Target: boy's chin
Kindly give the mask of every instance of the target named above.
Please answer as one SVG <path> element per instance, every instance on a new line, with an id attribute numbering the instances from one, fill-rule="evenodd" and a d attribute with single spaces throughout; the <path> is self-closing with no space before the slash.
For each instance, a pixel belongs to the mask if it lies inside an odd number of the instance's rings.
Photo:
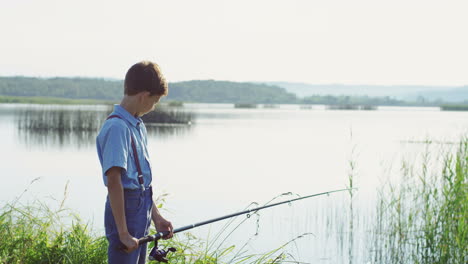
<path id="1" fill-rule="evenodd" d="M 138 116 L 140 117 L 148 113 L 153 111 L 155 108 L 154 107 L 148 111 L 141 113 L 140 112 Z"/>

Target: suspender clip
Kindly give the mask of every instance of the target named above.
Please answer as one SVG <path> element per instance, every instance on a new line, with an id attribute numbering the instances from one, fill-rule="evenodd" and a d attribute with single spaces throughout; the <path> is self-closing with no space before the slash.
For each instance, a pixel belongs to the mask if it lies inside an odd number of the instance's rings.
<path id="1" fill-rule="evenodd" d="M 145 192 L 145 189 L 143 175 L 139 174 L 141 175 L 138 175 L 138 181 L 143 192 L 144 190 Z"/>

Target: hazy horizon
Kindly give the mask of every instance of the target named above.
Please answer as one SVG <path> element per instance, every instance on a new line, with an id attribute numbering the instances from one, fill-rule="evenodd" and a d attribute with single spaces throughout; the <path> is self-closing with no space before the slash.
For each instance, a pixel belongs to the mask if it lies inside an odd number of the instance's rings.
<path id="1" fill-rule="evenodd" d="M 289 84 L 294 85 L 302 85 L 315 86 L 319 85 L 330 86 L 357 86 L 370 87 L 374 86 L 379 87 L 423 87 L 446 88 L 446 89 L 467 87 L 468 83 L 460 85 L 443 85 L 445 84 L 437 85 L 413 84 L 380 84 L 358 83 L 312 83 L 289 81 L 272 81 L 268 80 L 264 81 L 260 80 L 244 81 L 232 80 L 214 79 L 196 79 L 182 80 L 174 81 L 168 80 L 169 83 L 188 82 L 193 81 L 215 81 L 224 82 L 255 83 L 261 83 L 269 85 Z M 22 77 L 27 78 L 49 79 L 60 78 L 64 78 L 71 79 L 75 78 L 88 79 L 93 79 L 109 81 L 124 81 L 124 79 L 115 77 L 83 76 L 38 76 L 16 75 L 0 75 L 0 78 Z"/>
<path id="2" fill-rule="evenodd" d="M 172 82 L 209 79 L 245 82 L 289 82 L 313 84 L 386 85 L 461 86 L 468 84 L 468 50 L 467 17 L 468 2 L 457 0 L 396 0 L 387 2 L 368 0 L 343 1 L 339 0 L 316 1 L 298 0 L 227 0 L 173 1 L 151 0 L 131 1 L 99 1 L 18 0 L 14 1 L 0 1 L 0 28 L 2 32 L 0 75 L 15 75 L 45 77 L 72 76 L 122 79 L 127 69 L 137 61 L 152 60 L 160 65 L 168 80 Z"/>

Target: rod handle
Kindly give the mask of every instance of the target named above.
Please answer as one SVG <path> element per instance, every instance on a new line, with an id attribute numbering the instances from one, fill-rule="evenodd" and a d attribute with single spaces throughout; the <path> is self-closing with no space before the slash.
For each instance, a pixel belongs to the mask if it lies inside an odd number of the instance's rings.
<path id="1" fill-rule="evenodd" d="M 143 237 L 138 240 L 138 244 L 140 245 L 148 242 L 155 241 L 156 241 L 164 237 L 165 236 L 169 235 L 171 233 L 168 231 L 162 231 L 164 232 L 159 232 L 154 235 L 150 235 Z"/>
<path id="2" fill-rule="evenodd" d="M 150 242 L 155 240 L 154 236 L 149 235 L 144 237 L 143 237 L 139 239 L 138 240 L 138 244 L 141 245 L 145 243 Z"/>

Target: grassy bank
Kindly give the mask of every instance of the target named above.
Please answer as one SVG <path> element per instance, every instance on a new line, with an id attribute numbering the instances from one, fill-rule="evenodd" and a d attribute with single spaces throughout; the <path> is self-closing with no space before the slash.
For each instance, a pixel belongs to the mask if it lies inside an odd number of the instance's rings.
<path id="1" fill-rule="evenodd" d="M 70 264 L 102 264 L 107 263 L 107 251 L 108 243 L 105 237 L 95 232 L 68 209 L 63 209 L 63 200 L 58 209 L 53 210 L 45 204 L 38 202 L 26 205 L 16 202 L 2 206 L 0 210 L 0 263 L 17 264 L 65 263 Z M 306 235 L 302 235 L 268 252 L 259 254 L 246 254 L 245 248 L 247 243 L 238 249 L 234 245 L 226 246 L 224 242 L 238 227 L 246 222 L 249 218 L 239 221 L 228 221 L 222 230 L 208 241 L 202 240 L 194 236 L 189 232 L 177 235 L 173 239 L 159 242 L 163 248 L 174 247 L 178 250 L 168 255 L 169 262 L 180 264 L 204 264 L 227 263 L 238 264 L 242 263 L 263 264 L 286 263 L 295 262 L 291 257 L 283 252 L 285 247 Z M 150 242 L 149 249 L 155 244 Z M 155 233 L 155 229 L 150 232 Z"/>
<path id="2" fill-rule="evenodd" d="M 80 104 L 86 105 L 109 104 L 113 104 L 117 102 L 104 100 L 84 99 L 69 99 L 65 98 L 47 97 L 32 97 L 10 96 L 0 96 L 0 103 L 10 103 L 33 104 L 61 104 L 65 105 Z"/>

